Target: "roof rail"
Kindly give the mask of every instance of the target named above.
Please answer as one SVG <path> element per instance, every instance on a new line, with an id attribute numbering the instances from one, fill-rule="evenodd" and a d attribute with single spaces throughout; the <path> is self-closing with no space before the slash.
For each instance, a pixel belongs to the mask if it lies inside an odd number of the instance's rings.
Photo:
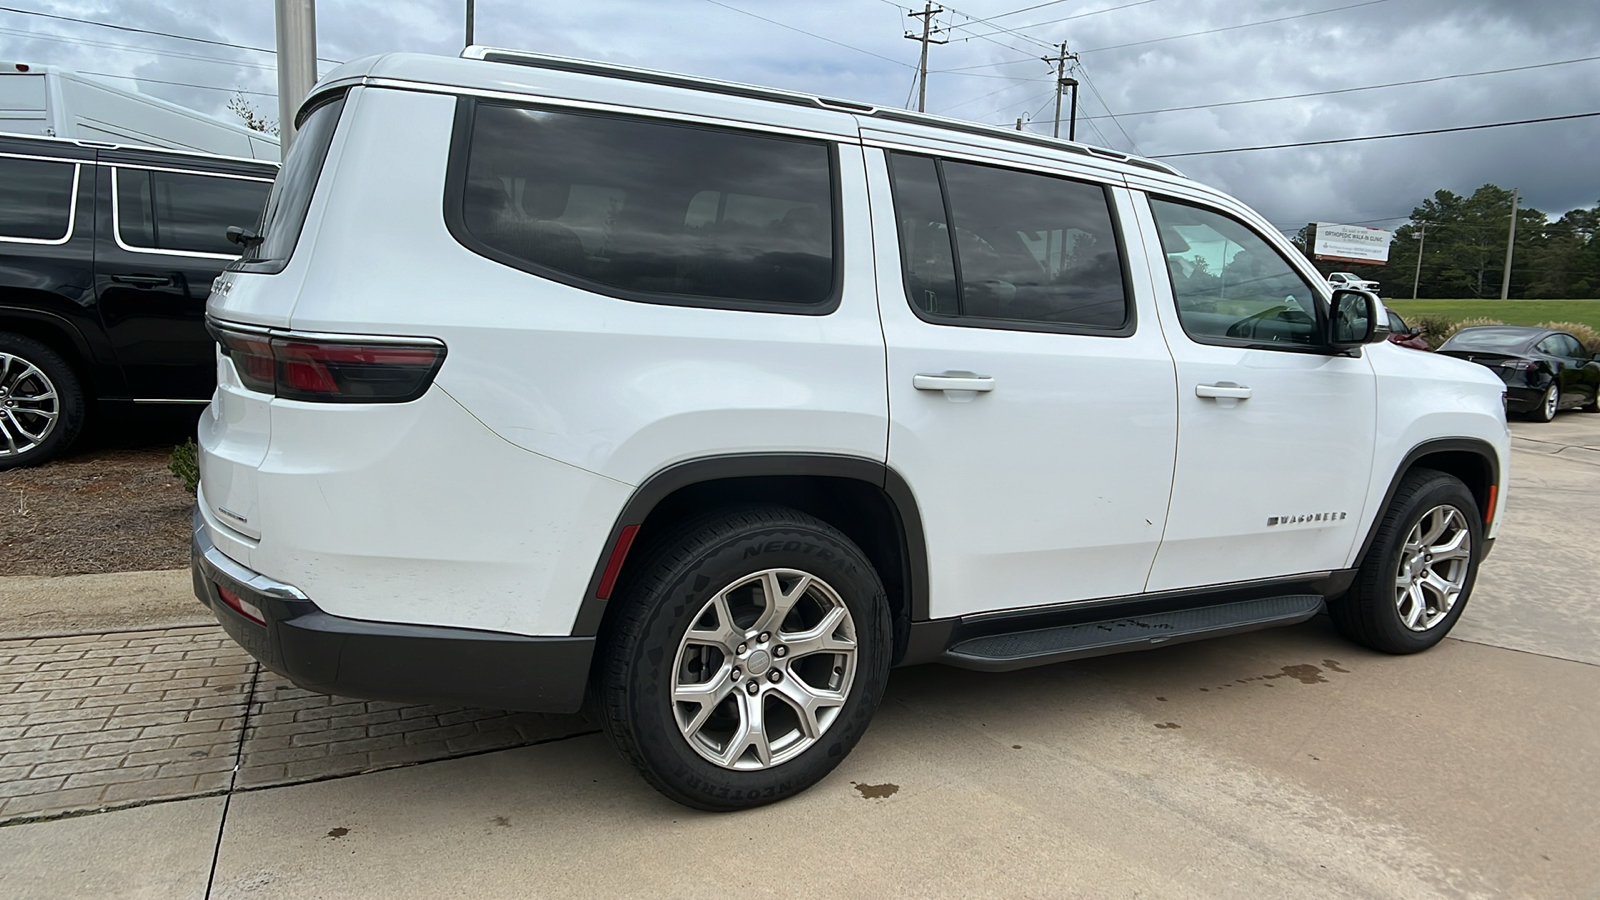
<path id="1" fill-rule="evenodd" d="M 894 121 L 920 125 L 1022 143 L 1111 160 L 1172 175 L 1181 175 L 1178 170 L 1162 162 L 1080 143 L 1016 131 L 1002 127 L 877 106 L 872 104 L 828 98 L 779 89 L 662 72 L 619 65 L 529 52 L 474 45 L 463 50 L 461 58 L 566 72 L 592 75 L 794 105 L 848 112 Z"/>

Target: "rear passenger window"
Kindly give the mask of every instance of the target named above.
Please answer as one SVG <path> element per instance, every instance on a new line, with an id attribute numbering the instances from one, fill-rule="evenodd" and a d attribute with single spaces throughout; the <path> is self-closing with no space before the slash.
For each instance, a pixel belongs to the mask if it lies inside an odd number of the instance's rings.
<path id="1" fill-rule="evenodd" d="M 823 312 L 834 294 L 836 264 L 832 151 L 827 143 L 627 117 L 538 109 L 464 100 L 471 111 L 464 148 L 459 134 L 455 159 L 446 219 L 457 238 L 476 252 L 545 277 L 629 299 L 778 311 Z"/>
<path id="2" fill-rule="evenodd" d="M 1317 295 L 1306 280 L 1267 242 L 1244 224 L 1219 212 L 1153 197 L 1149 199 L 1163 248 L 1180 322 L 1187 335 L 1202 343 L 1292 344 L 1309 345 L 1316 341 Z"/>
<path id="3" fill-rule="evenodd" d="M 895 202 L 908 295 L 914 308 L 931 319 L 953 318 L 972 324 L 1113 332 L 1130 325 L 1130 306 L 1108 192 L 1103 186 L 1053 176 L 893 153 L 891 160 Z"/>
<path id="4" fill-rule="evenodd" d="M 271 182 L 127 168 L 115 169 L 117 237 L 128 250 L 161 250 L 188 253 L 236 256 L 240 248 L 226 239 L 226 229 L 231 225 L 253 230 L 259 222 L 271 186 Z"/>
<path id="5" fill-rule="evenodd" d="M 77 167 L 74 163 L 12 158 L 0 158 L 0 237 L 35 242 L 62 242 L 70 237 Z"/>

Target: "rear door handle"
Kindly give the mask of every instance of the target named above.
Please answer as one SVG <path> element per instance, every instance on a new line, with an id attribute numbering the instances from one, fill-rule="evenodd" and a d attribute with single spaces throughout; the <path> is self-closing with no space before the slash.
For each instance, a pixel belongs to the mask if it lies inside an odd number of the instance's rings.
<path id="1" fill-rule="evenodd" d="M 1223 398 L 1243 400 L 1252 397 L 1252 388 L 1225 381 L 1214 384 L 1201 384 L 1196 386 L 1195 391 L 1197 397 L 1204 398 Z"/>
<path id="2" fill-rule="evenodd" d="M 112 275 L 111 280 L 116 283 L 145 287 L 154 287 L 172 284 L 172 278 L 168 276 L 142 275 Z"/>
<path id="3" fill-rule="evenodd" d="M 975 373 L 951 371 L 937 374 L 916 374 L 913 378 L 913 385 L 917 390 L 934 391 L 945 391 L 988 392 L 994 390 L 995 382 L 994 377 L 976 375 Z"/>

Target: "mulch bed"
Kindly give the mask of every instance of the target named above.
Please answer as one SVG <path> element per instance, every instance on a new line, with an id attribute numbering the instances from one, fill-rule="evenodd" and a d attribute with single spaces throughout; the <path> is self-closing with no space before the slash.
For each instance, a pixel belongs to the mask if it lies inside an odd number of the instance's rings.
<path id="1" fill-rule="evenodd" d="M 0 472 L 0 575 L 62 575 L 183 568 L 189 564 L 190 517 L 195 499 L 168 470 L 172 434 L 162 433 L 108 447 L 103 442 L 41 466 Z"/>

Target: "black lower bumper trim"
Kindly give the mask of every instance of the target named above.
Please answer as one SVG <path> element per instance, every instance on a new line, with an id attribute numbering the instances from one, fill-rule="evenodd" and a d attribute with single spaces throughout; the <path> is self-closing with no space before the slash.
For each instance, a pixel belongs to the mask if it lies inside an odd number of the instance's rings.
<path id="1" fill-rule="evenodd" d="M 238 565 L 215 549 L 196 510 L 191 565 L 198 598 L 214 612 L 225 631 L 267 668 L 309 691 L 356 698 L 444 704 L 549 713 L 573 713 L 581 708 L 595 637 L 535 637 L 460 628 L 374 622 L 330 615 L 288 585 L 279 585 Z M 260 610 L 265 623 L 258 623 L 224 602 L 218 591 L 219 584 Z"/>

